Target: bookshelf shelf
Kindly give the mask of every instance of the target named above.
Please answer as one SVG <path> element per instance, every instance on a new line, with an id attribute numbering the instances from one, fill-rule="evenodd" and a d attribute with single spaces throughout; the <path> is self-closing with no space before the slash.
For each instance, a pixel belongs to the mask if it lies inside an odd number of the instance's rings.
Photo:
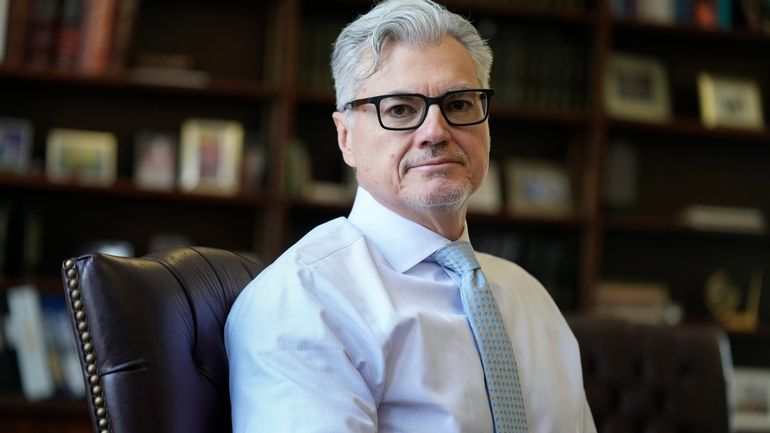
<path id="1" fill-rule="evenodd" d="M 118 179 L 114 185 L 107 187 L 81 185 L 70 183 L 61 183 L 51 182 L 41 175 L 26 175 L 22 176 L 0 175 L 0 188 L 42 192 L 61 193 L 73 195 L 80 195 L 118 197 L 137 200 L 146 200 L 218 206 L 230 206 L 250 208 L 261 208 L 269 205 L 273 200 L 267 195 L 246 194 L 242 193 L 231 196 L 222 196 L 186 193 L 177 190 L 170 192 L 152 191 L 139 188 L 129 179 Z"/>
<path id="2" fill-rule="evenodd" d="M 61 294 L 63 290 L 62 281 L 60 278 L 50 277 L 30 276 L 12 277 L 2 276 L 0 279 L 0 292 L 8 288 L 16 286 L 30 284 L 40 289 L 44 293 L 57 294 Z"/>
<path id="3" fill-rule="evenodd" d="M 704 127 L 698 119 L 677 118 L 667 123 L 652 123 L 614 119 L 610 120 L 609 126 L 612 131 L 673 136 L 683 136 L 709 140 L 728 141 L 743 143 L 755 143 L 766 144 L 770 143 L 770 130 L 759 131 L 729 128 L 717 128 L 711 129 Z"/>
<path id="4" fill-rule="evenodd" d="M 766 233 L 743 232 L 738 230 L 718 229 L 700 229 L 687 225 L 674 217 L 658 216 L 613 216 L 607 218 L 604 224 L 604 230 L 611 232 L 628 232 L 643 233 L 651 235 L 677 235 L 702 238 L 742 240 L 752 242 L 770 242 L 770 234 Z"/>
<path id="5" fill-rule="evenodd" d="M 693 25 L 671 24 L 659 24 L 630 19 L 614 20 L 612 24 L 613 31 L 623 35 L 628 34 L 636 34 L 660 36 L 702 41 L 723 41 L 736 44 L 747 44 L 770 45 L 770 34 L 742 29 L 725 29 L 700 27 Z"/>
<path id="6" fill-rule="evenodd" d="M 491 224 L 503 226 L 531 226 L 552 227 L 574 229 L 580 228 L 586 223 L 586 219 L 576 214 L 556 215 L 526 215 L 503 212 L 496 214 L 470 212 L 468 217 L 469 223 L 486 224 Z"/>
<path id="7" fill-rule="evenodd" d="M 513 1 L 506 4 L 503 2 L 483 1 L 475 2 L 470 6 L 467 1 L 447 1 L 443 3 L 449 7 L 461 12 L 465 10 L 472 10 L 474 15 L 478 14 L 499 15 L 522 19 L 553 22 L 563 24 L 569 24 L 587 27 L 594 26 L 598 19 L 595 11 L 583 9 L 579 6 L 572 8 L 561 9 L 557 7 L 541 6 L 535 6 L 524 4 L 517 4 Z"/>
<path id="8" fill-rule="evenodd" d="M 215 96 L 259 100 L 265 100 L 277 96 L 277 87 L 257 81 L 238 78 L 213 77 L 207 81 L 205 85 L 195 86 L 175 85 L 170 83 L 160 84 L 154 84 L 138 81 L 125 74 L 113 75 L 87 75 L 53 70 L 12 67 L 0 67 L 0 79 L 10 79 L 34 83 L 86 87 L 106 90 L 141 91 L 160 94 L 166 93 L 175 94 L 186 94 Z"/>
<path id="9" fill-rule="evenodd" d="M 493 122 L 498 119 L 506 121 L 527 122 L 531 122 L 536 124 L 569 126 L 573 128 L 582 129 L 586 127 L 588 123 L 588 115 L 584 112 L 553 109 L 541 109 L 525 107 L 514 107 L 503 104 L 497 105 L 493 98 L 490 115 Z"/>
<path id="10" fill-rule="evenodd" d="M 88 409 L 85 400 L 61 398 L 32 402 L 28 401 L 21 395 L 7 394 L 9 395 L 0 395 L 0 413 L 9 413 L 46 418 L 51 417 L 57 418 L 61 416 L 82 419 L 88 426 Z"/>

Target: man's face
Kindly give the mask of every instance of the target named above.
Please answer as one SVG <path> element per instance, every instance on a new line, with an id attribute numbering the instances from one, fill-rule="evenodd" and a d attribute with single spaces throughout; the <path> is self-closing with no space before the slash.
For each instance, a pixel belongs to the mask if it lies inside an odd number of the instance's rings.
<path id="1" fill-rule="evenodd" d="M 333 117 L 338 131 L 338 140 L 345 162 L 356 169 L 358 182 L 380 202 L 405 217 L 419 221 L 421 217 L 438 211 L 464 212 L 467 199 L 479 186 L 487 171 L 490 146 L 488 123 L 458 127 L 449 125 L 436 104 L 430 106 L 425 120 L 419 128 L 405 131 L 384 130 L 379 124 L 375 104 L 365 104 L 354 108 L 351 118 L 342 113 L 334 113 Z M 390 43 L 384 46 L 382 68 L 364 82 L 356 97 L 357 99 L 395 93 L 416 93 L 431 97 L 439 96 L 450 90 L 481 87 L 471 58 L 466 48 L 454 38 L 446 37 L 438 44 L 415 49 Z"/>

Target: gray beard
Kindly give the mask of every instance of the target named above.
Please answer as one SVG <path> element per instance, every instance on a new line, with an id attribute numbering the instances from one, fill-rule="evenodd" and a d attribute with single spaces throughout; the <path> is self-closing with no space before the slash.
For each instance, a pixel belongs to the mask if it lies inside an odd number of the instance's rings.
<path id="1" fill-rule="evenodd" d="M 461 185 L 444 185 L 439 190 L 424 195 L 403 197 L 405 204 L 409 207 L 416 210 L 440 210 L 444 212 L 455 212 L 461 209 L 473 192 L 471 184 L 465 184 Z"/>
<path id="2" fill-rule="evenodd" d="M 442 186 L 439 190 L 426 194 L 422 194 L 415 196 L 404 196 L 403 199 L 407 206 L 418 211 L 423 210 L 441 211 L 445 213 L 454 212 L 460 210 L 473 192 L 473 187 L 469 184 L 448 184 Z M 420 157 L 415 157 L 403 161 L 403 164 L 410 166 L 416 165 L 420 160 L 439 156 L 445 152 L 446 147 L 442 144 L 438 144 L 431 147 L 427 154 Z M 467 163 L 468 159 L 467 155 L 461 151 L 457 151 L 454 156 L 458 157 Z M 437 174 L 436 176 L 441 176 L 441 174 Z"/>

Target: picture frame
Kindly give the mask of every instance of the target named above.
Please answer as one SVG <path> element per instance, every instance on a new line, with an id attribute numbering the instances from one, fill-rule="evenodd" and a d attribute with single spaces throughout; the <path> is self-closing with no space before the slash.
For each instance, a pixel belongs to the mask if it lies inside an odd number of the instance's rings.
<path id="1" fill-rule="evenodd" d="M 730 384 L 730 388 L 732 407 L 733 425 L 736 430 L 745 431 L 770 431 L 770 369 L 734 367 Z"/>
<path id="2" fill-rule="evenodd" d="M 506 161 L 505 170 L 507 201 L 507 210 L 512 213 L 519 214 L 554 216 L 567 214 L 573 210 L 572 186 L 566 165 L 555 161 L 523 158 L 513 158 Z"/>
<path id="3" fill-rule="evenodd" d="M 218 195 L 233 195 L 239 192 L 241 163 L 244 135 L 244 128 L 238 121 L 213 119 L 192 118 L 183 122 L 181 134 L 180 168 L 179 185 L 181 190 L 185 192 Z"/>
<path id="4" fill-rule="evenodd" d="M 477 190 L 473 193 L 468 201 L 468 210 L 472 212 L 484 214 L 497 214 L 502 210 L 503 206 L 500 167 L 499 161 L 490 160 L 487 173 L 482 183 Z"/>
<path id="5" fill-rule="evenodd" d="M 56 128 L 50 131 L 47 138 L 46 157 L 46 177 L 53 182 L 72 182 L 96 186 L 110 186 L 116 181 L 117 155 L 117 139 L 112 133 L 96 131 Z"/>
<path id="6" fill-rule="evenodd" d="M 605 86 L 605 102 L 608 114 L 613 117 L 622 119 L 652 122 L 665 122 L 671 118 L 671 111 L 670 92 L 667 74 L 662 61 L 652 57 L 617 52 L 611 54 L 608 59 Z"/>
<path id="7" fill-rule="evenodd" d="M 27 119 L 8 117 L 0 117 L 0 172 L 5 172 L 19 174 L 25 173 L 29 170 L 30 166 L 33 142 L 33 127 L 31 122 Z"/>
<path id="8" fill-rule="evenodd" d="M 176 174 L 178 139 L 175 133 L 168 131 L 140 130 L 135 134 L 134 149 L 134 182 L 140 188 L 149 190 L 170 191 L 174 189 L 177 176 Z"/>
<path id="9" fill-rule="evenodd" d="M 697 78 L 697 83 L 702 123 L 708 128 L 725 127 L 758 130 L 764 129 L 764 122 L 760 90 L 756 80 L 745 78 L 714 75 L 707 72 L 700 72 Z"/>

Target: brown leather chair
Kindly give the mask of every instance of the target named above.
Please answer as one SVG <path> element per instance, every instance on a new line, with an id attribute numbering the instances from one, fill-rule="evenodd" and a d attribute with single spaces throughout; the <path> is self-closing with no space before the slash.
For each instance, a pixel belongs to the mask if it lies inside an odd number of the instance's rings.
<path id="1" fill-rule="evenodd" d="M 708 327 L 671 327 L 634 324 L 617 319 L 582 316 L 568 319 L 580 346 L 587 398 L 600 433 L 640 432 L 651 433 L 725 433 L 729 431 L 729 412 L 727 394 L 727 380 L 732 364 L 727 337 L 720 329 Z"/>
<path id="2" fill-rule="evenodd" d="M 209 248 L 191 247 L 169 250 L 138 258 L 122 258 L 101 254 L 94 254 L 64 261 L 63 268 L 65 290 L 75 332 L 77 336 L 81 363 L 88 388 L 87 399 L 94 428 L 96 432 L 139 433 L 161 432 L 166 433 L 231 432 L 228 366 L 223 338 L 224 324 L 232 303 L 240 292 L 263 269 L 261 264 L 231 252 Z"/>

